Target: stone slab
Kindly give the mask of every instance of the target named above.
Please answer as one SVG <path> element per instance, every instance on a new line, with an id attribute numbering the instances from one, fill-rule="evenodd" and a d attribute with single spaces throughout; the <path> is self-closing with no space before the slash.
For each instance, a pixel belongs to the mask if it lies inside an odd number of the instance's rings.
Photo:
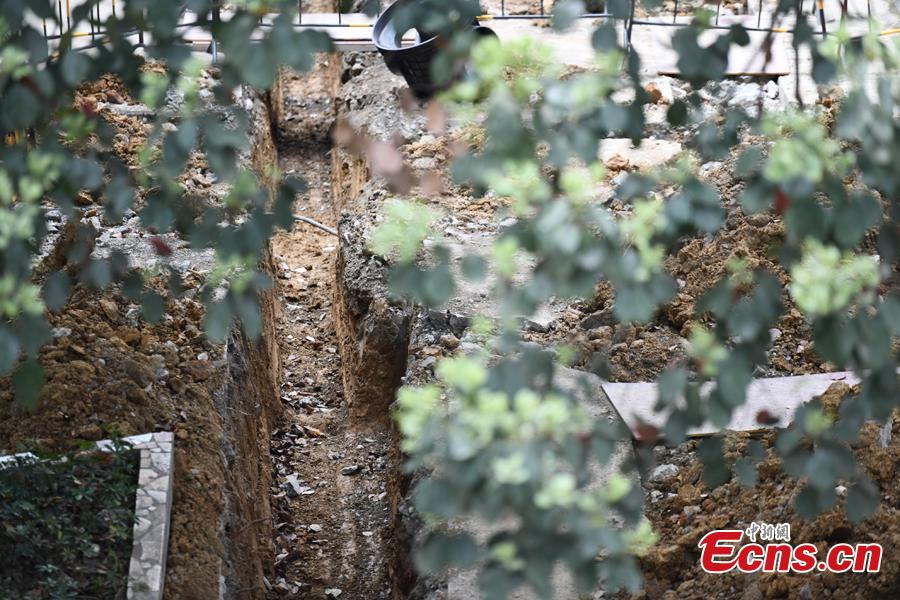
<path id="1" fill-rule="evenodd" d="M 731 419 L 725 429 L 741 431 L 759 430 L 767 427 L 757 422 L 757 415 L 762 410 L 767 410 L 774 420 L 769 427 L 785 427 L 791 423 L 795 410 L 802 404 L 825 392 L 833 382 L 842 382 L 852 385 L 859 383 L 859 379 L 853 372 L 834 372 L 820 374 L 754 379 L 748 388 L 746 403 L 734 411 Z M 615 409 L 634 434 L 640 424 L 645 423 L 662 429 L 668 416 L 666 412 L 658 413 L 652 410 L 658 398 L 656 383 L 620 383 L 604 382 L 602 387 Z M 689 430 L 689 436 L 706 436 L 722 430 L 708 422 Z M 701 394 L 708 392 L 712 384 L 701 387 Z"/>
<path id="2" fill-rule="evenodd" d="M 666 164 L 680 154 L 683 146 L 677 142 L 666 140 L 643 140 L 639 147 L 634 147 L 631 140 L 626 138 L 601 139 L 599 154 L 602 162 L 606 163 L 616 156 L 626 159 L 631 167 L 644 171 Z"/>
<path id="3" fill-rule="evenodd" d="M 125 438 L 140 454 L 140 464 L 137 488 L 132 553 L 129 566 L 128 600 L 162 600 L 163 593 L 173 494 L 174 466 L 174 435 L 170 432 L 158 432 Z M 109 449 L 112 445 L 108 439 L 97 443 L 99 449 Z"/>

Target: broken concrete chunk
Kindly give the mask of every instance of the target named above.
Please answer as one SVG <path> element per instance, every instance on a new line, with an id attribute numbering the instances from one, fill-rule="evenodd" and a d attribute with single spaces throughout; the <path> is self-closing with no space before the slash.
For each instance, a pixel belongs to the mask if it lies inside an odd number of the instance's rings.
<path id="1" fill-rule="evenodd" d="M 614 138 L 601 141 L 600 160 L 612 168 L 608 163 L 624 160 L 632 167 L 642 170 L 648 170 L 665 164 L 680 154 L 683 146 L 677 142 L 666 140 L 645 140 L 637 147 L 633 147 L 631 140 L 626 138 Z M 620 157 L 613 161 L 616 156 Z"/>
<path id="2" fill-rule="evenodd" d="M 663 481 L 675 476 L 678 472 L 679 468 L 673 464 L 662 464 L 654 468 L 647 480 L 654 483 Z"/>

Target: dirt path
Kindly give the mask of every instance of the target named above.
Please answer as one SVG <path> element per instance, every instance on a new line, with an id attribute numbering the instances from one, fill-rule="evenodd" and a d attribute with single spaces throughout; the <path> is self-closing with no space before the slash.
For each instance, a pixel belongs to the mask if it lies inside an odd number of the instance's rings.
<path id="1" fill-rule="evenodd" d="M 283 359 L 282 400 L 286 406 L 286 419 L 272 439 L 273 471 L 273 501 L 276 565 L 269 598 L 385 598 L 390 596 L 386 550 L 390 540 L 390 501 L 384 484 L 389 472 L 389 432 L 364 431 L 353 427 L 346 416 L 340 370 L 341 363 L 331 310 L 337 237 L 300 222 L 292 232 L 278 235 L 273 244 L 283 310 L 279 320 L 281 350 Z M 334 227 L 336 219 L 331 204 L 331 167 L 329 130 L 333 119 L 328 62 L 323 58 L 311 74 L 301 77 L 286 73 L 280 129 L 280 168 L 285 172 L 303 177 L 310 190 L 296 199 L 295 212 Z"/>

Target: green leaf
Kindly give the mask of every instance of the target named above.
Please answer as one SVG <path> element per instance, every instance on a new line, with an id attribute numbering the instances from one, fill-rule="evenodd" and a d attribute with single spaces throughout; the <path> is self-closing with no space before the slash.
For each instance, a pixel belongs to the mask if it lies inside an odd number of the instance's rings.
<path id="1" fill-rule="evenodd" d="M 214 341 L 220 341 L 224 340 L 230 331 L 233 318 L 233 314 L 228 304 L 224 301 L 219 301 L 208 304 L 205 316 L 203 321 L 204 327 L 207 337 Z"/>
<path id="2" fill-rule="evenodd" d="M 743 486 L 748 487 L 752 487 L 756 485 L 758 481 L 758 472 L 754 461 L 746 457 L 742 457 L 735 462 L 734 469 Z"/>
<path id="3" fill-rule="evenodd" d="M 595 50 L 600 51 L 608 51 L 618 47 L 618 36 L 613 21 L 608 21 L 595 29 L 592 35 L 592 45 Z"/>
<path id="4" fill-rule="evenodd" d="M 256 296 L 252 295 L 247 295 L 236 299 L 237 310 L 237 314 L 244 332 L 248 338 L 255 340 L 262 334 L 262 320 Z"/>
<path id="5" fill-rule="evenodd" d="M 414 499 L 417 510 L 423 514 L 432 515 L 444 519 L 448 519 L 459 516 L 463 510 L 460 495 L 460 488 L 443 479 L 427 478 L 417 485 L 414 492 Z"/>
<path id="6" fill-rule="evenodd" d="M 472 537 L 467 534 L 452 534 L 432 533 L 421 547 L 414 552 L 413 558 L 415 566 L 420 573 L 439 573 L 451 566 L 467 568 L 474 564 L 478 556 L 478 546 Z"/>
<path id="7" fill-rule="evenodd" d="M 20 345 L 18 340 L 13 331 L 4 325 L 0 324 L 0 377 L 6 376 L 17 361 L 20 350 Z"/>
<path id="8" fill-rule="evenodd" d="M 704 439 L 698 444 L 697 453 L 703 464 L 703 481 L 708 487 L 713 488 L 723 484 L 729 479 L 729 473 L 723 455 L 723 445 L 721 437 L 709 437 Z"/>
<path id="9" fill-rule="evenodd" d="M 767 210 L 772 206 L 775 193 L 775 188 L 764 179 L 760 178 L 747 183 L 741 196 L 740 200 L 743 211 L 748 214 L 755 214 Z"/>
<path id="10" fill-rule="evenodd" d="M 867 478 L 862 478 L 849 488 L 845 502 L 845 510 L 848 518 L 852 523 L 857 524 L 873 514 L 877 509 L 880 503 L 880 498 L 878 490 L 875 484 Z"/>
<path id="11" fill-rule="evenodd" d="M 686 103 L 680 100 L 675 100 L 667 111 L 667 122 L 674 127 L 685 125 L 688 120 L 688 108 Z"/>
<path id="12" fill-rule="evenodd" d="M 44 369 L 36 360 L 32 359 L 24 362 L 17 368 L 12 377 L 12 381 L 16 399 L 19 404 L 31 412 L 36 409 L 38 405 L 41 389 L 45 382 Z"/>
<path id="13" fill-rule="evenodd" d="M 855 341 L 854 331 L 839 316 L 828 316 L 816 320 L 812 326 L 813 337 L 816 351 L 823 358 L 840 367 L 846 364 Z"/>
<path id="14" fill-rule="evenodd" d="M 468 279 L 474 281 L 480 281 L 487 275 L 487 265 L 485 260 L 480 256 L 473 254 L 469 254 L 464 256 L 461 262 L 461 267 L 463 275 Z"/>
<path id="15" fill-rule="evenodd" d="M 762 151 L 760 147 L 755 145 L 749 147 L 742 151 L 735 163 L 735 175 L 739 177 L 746 177 L 758 171 L 761 165 L 762 159 Z"/>
<path id="16" fill-rule="evenodd" d="M 66 304 L 71 286 L 69 277 L 64 271 L 58 271 L 51 274 L 45 279 L 42 291 L 42 296 L 47 307 L 52 312 L 60 312 Z"/>
<path id="17" fill-rule="evenodd" d="M 149 323 L 156 323 L 161 319 L 165 309 L 165 301 L 157 292 L 147 290 L 142 297 L 142 315 L 145 321 Z"/>
<path id="18" fill-rule="evenodd" d="M 70 87 L 76 87 L 82 83 L 89 73 L 91 64 L 90 60 L 85 53 L 78 51 L 70 50 L 64 54 L 60 63 L 60 67 L 63 81 Z"/>
<path id="19" fill-rule="evenodd" d="M 866 232 L 881 220 L 881 208 L 875 198 L 867 194 L 855 194 L 849 198 L 839 201 L 835 201 L 834 218 L 835 225 L 834 232 L 835 241 L 843 248 L 852 248 L 859 244 Z"/>
<path id="20" fill-rule="evenodd" d="M 554 3 L 551 22 L 554 29 L 560 31 L 567 29 L 586 11 L 583 0 L 560 0 Z"/>

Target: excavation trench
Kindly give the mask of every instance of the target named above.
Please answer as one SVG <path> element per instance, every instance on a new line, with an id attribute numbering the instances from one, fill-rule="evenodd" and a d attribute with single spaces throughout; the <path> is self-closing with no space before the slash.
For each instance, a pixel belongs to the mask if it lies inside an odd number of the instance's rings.
<path id="1" fill-rule="evenodd" d="M 270 445 L 273 464 L 272 501 L 275 563 L 268 579 L 268 598 L 389 598 L 395 596 L 396 547 L 394 521 L 397 510 L 399 461 L 386 409 L 405 369 L 409 317 L 401 314 L 391 322 L 396 330 L 384 332 L 384 313 L 394 311 L 377 292 L 365 285 L 373 280 L 361 271 L 355 257 L 362 243 L 341 225 L 341 211 L 352 221 L 353 201 L 367 177 L 365 164 L 331 149 L 331 132 L 337 113 L 336 97 L 344 71 L 341 55 L 319 56 L 310 74 L 282 73 L 270 99 L 281 172 L 303 178 L 309 189 L 295 200 L 295 213 L 326 226 L 322 228 L 303 222 L 272 240 L 281 313 L 276 319 L 282 360 L 281 398 L 286 414 Z M 326 231 L 340 227 L 340 238 Z"/>

